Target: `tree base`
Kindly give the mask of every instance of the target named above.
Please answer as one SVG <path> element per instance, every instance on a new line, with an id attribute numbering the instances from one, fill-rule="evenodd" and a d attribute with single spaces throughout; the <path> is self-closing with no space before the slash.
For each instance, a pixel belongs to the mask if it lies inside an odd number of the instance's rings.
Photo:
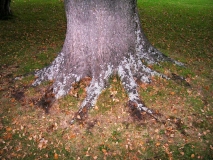
<path id="1" fill-rule="evenodd" d="M 132 114 L 140 119 L 142 118 L 141 112 L 145 112 L 154 117 L 154 113 L 141 102 L 139 94 L 138 94 L 136 81 L 140 81 L 143 83 L 151 83 L 151 76 L 158 76 L 169 80 L 170 78 L 149 68 L 141 60 L 141 59 L 149 64 L 158 64 L 163 61 L 169 61 L 179 66 L 183 66 L 183 64 L 172 59 L 161 53 L 150 44 L 142 31 L 136 7 L 137 5 L 135 0 L 119 0 L 113 1 L 100 0 L 98 1 L 65 1 L 67 20 L 67 32 L 65 42 L 62 50 L 53 62 L 48 66 L 39 71 L 35 74 L 37 78 L 33 84 L 33 86 L 39 85 L 42 81 L 53 80 L 53 84 L 51 88 L 51 92 L 46 94 L 42 100 L 42 102 L 47 109 L 53 101 L 67 94 L 68 94 L 74 83 L 78 82 L 85 77 L 91 77 L 90 85 L 87 88 L 87 96 L 82 103 L 77 114 L 75 115 L 74 119 L 82 119 L 86 118 L 87 113 L 90 108 L 94 106 L 100 94 L 107 85 L 110 76 L 117 74 L 120 78 L 123 86 L 129 97 L 129 101 L 128 104 L 132 112 Z"/>

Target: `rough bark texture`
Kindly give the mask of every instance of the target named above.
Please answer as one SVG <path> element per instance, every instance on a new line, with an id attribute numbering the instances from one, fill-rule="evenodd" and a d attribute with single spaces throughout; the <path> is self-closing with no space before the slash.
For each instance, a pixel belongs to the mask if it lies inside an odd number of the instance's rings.
<path id="1" fill-rule="evenodd" d="M 7 19 L 9 15 L 10 17 L 11 13 L 10 4 L 11 0 L 0 0 L 0 19 Z"/>
<path id="2" fill-rule="evenodd" d="M 157 63 L 161 61 L 170 61 L 178 65 L 182 65 L 182 64 L 166 56 L 161 53 L 151 45 L 145 36 L 141 28 L 136 5 L 137 4 L 136 0 L 65 0 L 65 6 L 67 21 L 67 30 L 66 37 L 63 48 L 54 61 L 48 66 L 36 73 L 37 78 L 33 84 L 34 86 L 39 85 L 42 81 L 53 80 L 53 84 L 52 88 L 56 99 L 57 99 L 65 95 L 70 91 L 72 84 L 87 76 L 92 78 L 91 82 L 87 89 L 87 96 L 81 105 L 79 111 L 79 115 L 85 108 L 88 109 L 94 105 L 99 95 L 106 86 L 109 77 L 113 74 L 118 74 L 126 91 L 129 96 L 129 106 L 135 106 L 140 111 L 144 111 L 152 115 L 152 111 L 145 106 L 141 101 L 138 94 L 136 80 L 139 80 L 145 83 L 151 82 L 150 77 L 155 75 L 167 78 L 167 77 L 149 68 L 141 62 L 141 58 L 147 63 Z"/>

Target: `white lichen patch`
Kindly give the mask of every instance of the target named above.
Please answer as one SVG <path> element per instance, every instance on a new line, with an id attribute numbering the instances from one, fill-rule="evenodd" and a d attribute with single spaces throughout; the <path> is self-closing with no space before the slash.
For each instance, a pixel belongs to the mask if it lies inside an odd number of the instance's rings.
<path id="1" fill-rule="evenodd" d="M 36 86 L 41 84 L 41 82 L 49 80 L 53 80 L 54 79 L 54 75 L 58 73 L 60 71 L 60 67 L 64 62 L 64 53 L 60 52 L 53 62 L 48 66 L 36 72 L 35 75 L 37 78 L 33 83 L 33 84 L 31 85 Z"/>
<path id="2" fill-rule="evenodd" d="M 143 70 L 141 61 L 136 59 L 138 58 L 136 57 L 133 58 L 133 55 L 129 54 L 130 59 L 124 58 L 125 59 L 121 61 L 121 63 L 118 67 L 118 74 L 120 77 L 123 85 L 125 89 L 128 94 L 129 98 L 129 100 L 137 104 L 137 108 L 141 111 L 146 111 L 144 112 L 152 113 L 151 110 L 145 107 L 144 104 L 141 103 L 139 93 L 138 95 L 137 88 L 137 84 L 133 76 L 135 73 L 133 72 L 139 73 L 141 68 L 144 73 L 147 73 L 142 76 L 144 81 L 147 79 L 147 82 L 151 73 L 151 70 L 149 70 L 146 68 Z"/>

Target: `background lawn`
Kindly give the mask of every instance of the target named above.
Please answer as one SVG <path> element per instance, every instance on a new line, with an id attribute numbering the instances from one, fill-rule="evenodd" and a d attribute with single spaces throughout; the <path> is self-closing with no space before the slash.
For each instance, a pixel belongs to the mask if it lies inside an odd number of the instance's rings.
<path id="1" fill-rule="evenodd" d="M 37 101 L 44 93 L 49 81 L 35 88 L 29 87 L 35 78 L 32 74 L 18 80 L 14 77 L 27 74 L 48 65 L 56 56 L 62 47 L 66 31 L 66 22 L 62 0 L 13 0 L 11 6 L 15 18 L 5 21 L 0 21 L 0 141 L 0 159 L 105 159 L 207 159 L 213 159 L 213 46 L 213 0 L 138 0 L 138 7 L 143 29 L 151 43 L 164 53 L 186 64 L 186 68 L 178 67 L 169 63 L 163 63 L 159 66 L 149 66 L 165 74 L 174 73 L 185 77 L 191 86 L 184 86 L 181 82 L 167 81 L 153 76 L 153 83 L 148 85 L 140 84 L 139 91 L 141 97 L 148 107 L 161 113 L 165 118 L 165 123 L 157 122 L 146 115 L 143 121 L 136 121 L 130 116 L 126 104 L 128 98 L 121 85 L 119 78 L 113 76 L 110 80 L 111 86 L 101 94 L 95 107 L 91 110 L 88 118 L 84 123 L 69 125 L 67 123 L 78 109 L 79 105 L 86 95 L 85 89 L 90 80 L 85 79 L 74 87 L 68 96 L 61 99 L 50 109 L 49 114 L 45 114 L 44 110 L 37 105 Z"/>

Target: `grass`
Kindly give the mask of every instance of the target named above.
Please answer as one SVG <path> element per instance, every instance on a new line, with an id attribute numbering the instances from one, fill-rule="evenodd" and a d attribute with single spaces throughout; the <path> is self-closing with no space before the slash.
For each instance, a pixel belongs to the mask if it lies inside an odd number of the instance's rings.
<path id="1" fill-rule="evenodd" d="M 138 0 L 139 13 L 144 31 L 151 43 L 164 53 L 187 64 L 184 69 L 165 62 L 160 66 L 151 66 L 163 73 L 172 72 L 185 77 L 192 87 L 187 87 L 175 82 L 154 78 L 150 85 L 141 84 L 139 90 L 140 95 L 148 107 L 158 111 L 167 117 L 166 124 L 159 123 L 151 119 L 145 119 L 141 122 L 135 121 L 130 117 L 126 104 L 128 99 L 117 76 L 110 79 L 111 86 L 101 94 L 95 107 L 91 110 L 88 118 L 84 124 L 67 125 L 73 114 L 78 110 L 78 106 L 85 96 L 85 89 L 88 81 L 84 80 L 67 96 L 58 101 L 51 110 L 49 114 L 45 114 L 43 110 L 37 106 L 35 100 L 44 92 L 48 82 L 34 88 L 26 88 L 34 80 L 32 75 L 20 80 L 13 81 L 16 76 L 28 73 L 41 68 L 50 63 L 62 47 L 66 31 L 66 22 L 64 13 L 63 2 L 58 0 L 14 0 L 11 5 L 14 15 L 13 19 L 6 21 L 0 21 L 0 64 L 1 68 L 0 73 L 0 159 L 128 159 L 213 159 L 213 108 L 213 82 L 213 42 L 212 38 L 213 32 L 212 26 L 213 22 L 213 2 L 209 0 L 155 0 L 151 1 L 145 0 Z M 180 119 L 180 123 L 175 123 Z"/>

